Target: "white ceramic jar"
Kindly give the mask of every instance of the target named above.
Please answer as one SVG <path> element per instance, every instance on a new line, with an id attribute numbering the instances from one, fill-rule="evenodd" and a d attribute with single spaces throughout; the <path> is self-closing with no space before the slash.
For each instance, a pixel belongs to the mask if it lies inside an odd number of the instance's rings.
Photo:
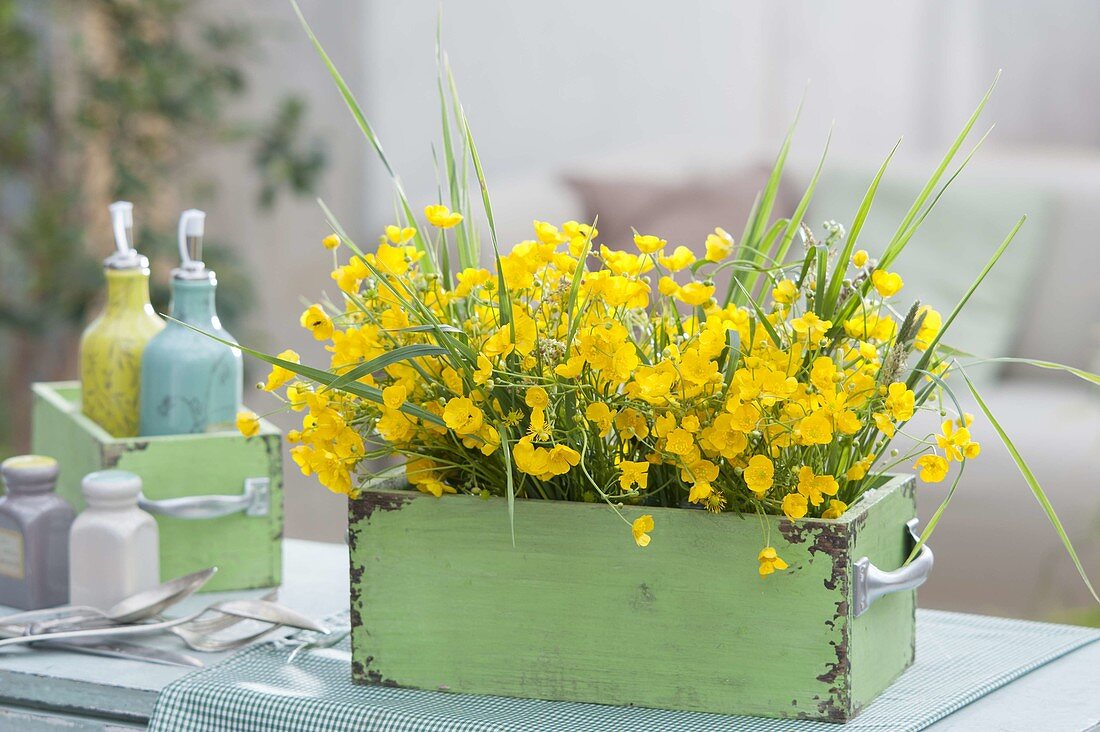
<path id="1" fill-rule="evenodd" d="M 75 605 L 89 605 L 106 610 L 119 601 L 137 592 L 154 587 L 159 583 L 159 542 L 157 525 L 153 517 L 138 507 L 138 499 L 142 486 L 140 477 L 127 471 L 108 470 L 90 473 L 81 481 L 86 507 L 73 522 L 70 539 L 70 602 Z"/>

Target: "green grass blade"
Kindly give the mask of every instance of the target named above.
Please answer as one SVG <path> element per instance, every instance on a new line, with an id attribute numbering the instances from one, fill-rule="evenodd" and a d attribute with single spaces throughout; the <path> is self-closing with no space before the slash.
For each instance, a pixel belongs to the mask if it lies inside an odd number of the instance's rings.
<path id="1" fill-rule="evenodd" d="M 824 309 L 828 261 L 828 249 L 824 244 L 820 244 L 815 247 L 817 256 L 817 271 L 815 277 L 815 310 L 818 315 L 824 319 Z"/>
<path id="2" fill-rule="evenodd" d="M 773 326 L 767 319 L 766 315 L 755 299 L 747 295 L 744 285 L 737 281 L 737 285 L 744 292 L 746 292 L 747 300 L 757 315 L 757 319 L 777 347 L 782 348 L 781 340 Z"/>
<path id="3" fill-rule="evenodd" d="M 183 322 L 170 318 L 179 324 L 193 331 L 225 345 L 238 349 L 251 356 L 274 366 L 279 366 L 289 371 L 314 381 L 327 387 L 338 378 L 338 375 L 328 371 L 300 364 L 261 352 L 221 338 Z M 356 382 L 343 385 L 340 390 L 378 404 L 384 404 L 381 390 Z M 441 426 L 447 426 L 440 417 L 412 404 L 406 403 L 399 409 L 404 413 Z"/>
<path id="4" fill-rule="evenodd" d="M 571 345 L 581 320 L 575 316 L 576 304 L 582 279 L 585 272 L 585 262 L 591 249 L 592 230 L 594 231 L 598 222 L 598 216 L 594 219 L 581 251 L 570 287 L 567 305 L 568 330 L 565 346 L 566 359 L 571 352 Z"/>
<path id="5" fill-rule="evenodd" d="M 887 167 L 901 143 L 900 139 L 894 146 L 887 157 L 878 170 L 866 192 L 856 213 L 846 237 L 844 246 L 840 255 L 827 291 L 826 300 L 827 306 L 825 311 L 831 314 L 835 308 L 838 300 L 848 263 L 853 253 L 860 234 L 868 216 L 879 185 Z"/>
<path id="6" fill-rule="evenodd" d="M 453 75 L 448 67 L 447 72 L 452 95 L 456 102 L 458 122 L 463 132 L 466 144 L 479 186 L 494 253 L 498 278 L 500 319 L 501 325 L 509 325 L 514 339 L 514 325 L 511 312 L 512 306 L 511 297 L 506 285 L 501 262 L 501 257 L 492 206 L 481 161 L 474 141 L 468 119 L 458 99 L 457 91 Z"/>
<path id="7" fill-rule="evenodd" d="M 441 346 L 430 344 L 412 344 L 393 349 L 375 358 L 357 365 L 340 375 L 326 386 L 326 390 L 331 389 L 339 390 L 349 383 L 356 382 L 363 377 L 381 370 L 390 364 L 417 358 L 441 355 L 449 355 L 449 351 Z"/>
<path id="8" fill-rule="evenodd" d="M 777 195 L 783 172 L 805 97 L 803 95 L 768 178 L 768 182 L 753 207 L 749 222 L 740 245 L 756 249 L 753 259 L 758 266 L 766 255 L 759 250 L 759 241 L 764 228 L 768 225 Z M 744 286 L 748 278 L 742 278 L 743 273 L 733 272 L 724 303 L 728 304 L 735 299 L 739 305 L 744 304 L 736 295 L 741 294 L 747 298 L 751 298 L 751 289 Z"/>
<path id="9" fill-rule="evenodd" d="M 514 520 L 515 510 L 515 496 L 511 449 L 510 449 L 508 432 L 504 426 L 498 426 L 498 432 L 500 439 L 500 449 L 502 453 L 505 465 L 506 476 L 507 500 L 511 538 L 513 548 L 515 548 L 515 524 Z"/>
<path id="10" fill-rule="evenodd" d="M 1029 365 L 1037 368 L 1062 371 L 1100 387 L 1100 375 L 1080 369 L 1055 362 L 1019 357 L 1006 357 L 986 358 L 974 357 L 962 352 L 957 352 L 960 356 L 973 358 L 977 359 L 970 365 L 979 365 L 983 363 L 1017 363 Z"/>
<path id="11" fill-rule="evenodd" d="M 981 410 L 995 430 L 1011 456 L 1043 510 L 1047 518 L 1058 534 L 1080 577 L 1097 603 L 1100 603 L 1100 599 L 1090 580 L 1074 547 L 1046 494 L 1042 489 L 1033 473 L 1011 440 L 993 415 L 964 370 L 962 375 Z"/>
<path id="12" fill-rule="evenodd" d="M 826 159 L 831 141 L 832 128 L 830 128 L 819 162 L 802 198 L 796 208 L 794 214 L 790 217 L 778 250 L 774 258 L 779 264 L 783 263 L 795 236 L 803 220 L 812 198 Z"/>
<path id="13" fill-rule="evenodd" d="M 959 484 L 965 468 L 965 460 L 960 464 L 960 468 L 949 490 L 922 531 L 918 540 L 904 562 L 903 566 L 908 564 L 916 557 L 932 535 L 941 518 L 951 501 Z"/>
<path id="14" fill-rule="evenodd" d="M 436 42 L 437 80 L 445 167 L 450 208 L 457 211 L 463 211 L 463 197 L 459 185 L 465 185 L 467 181 L 458 177 L 450 119 L 444 82 L 445 59 L 442 42 L 442 6 L 438 11 Z M 455 228 L 456 246 L 460 269 L 477 267 L 477 256 L 471 257 L 470 238 L 469 232 L 472 225 L 471 220 L 465 219 Z"/>
<path id="15" fill-rule="evenodd" d="M 998 71 L 994 80 L 980 102 L 959 133 L 955 138 L 938 166 L 923 188 L 899 225 L 886 249 L 887 253 L 895 247 L 895 242 L 903 236 L 929 197 L 984 109 L 1000 77 L 1000 71 Z"/>
<path id="16" fill-rule="evenodd" d="M 893 242 L 891 246 L 882 256 L 879 263 L 880 268 L 888 267 L 901 253 L 910 240 L 914 236 L 930 213 L 935 209 L 936 205 L 951 185 L 963 171 L 991 133 L 994 127 L 990 127 L 972 148 L 954 172 L 937 192 L 930 202 L 900 238 Z"/>
<path id="17" fill-rule="evenodd" d="M 1026 215 L 1020 218 L 1012 229 L 1002 242 L 968 290 L 956 305 L 919 360 L 917 365 L 907 381 L 907 386 L 912 389 L 919 376 L 918 371 L 927 369 L 932 356 L 938 344 L 946 332 L 993 267 L 1003 254 L 1027 219 Z"/>
<path id="18" fill-rule="evenodd" d="M 363 112 L 361 107 L 337 68 L 320 43 L 295 0 L 289 0 L 302 26 L 337 86 L 346 105 L 351 112 L 361 130 L 375 151 L 393 182 L 406 217 L 405 225 L 417 227 L 417 233 L 413 240 L 420 251 L 428 254 L 427 242 L 416 225 L 416 220 L 399 178 L 385 153 L 379 138 Z"/>

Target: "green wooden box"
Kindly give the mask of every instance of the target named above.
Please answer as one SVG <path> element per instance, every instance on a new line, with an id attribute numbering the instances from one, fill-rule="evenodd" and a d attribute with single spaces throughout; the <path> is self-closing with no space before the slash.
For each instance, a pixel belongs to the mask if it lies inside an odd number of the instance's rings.
<path id="1" fill-rule="evenodd" d="M 231 590 L 279 585 L 282 571 L 283 486 L 281 432 L 264 420 L 259 434 L 248 440 L 235 431 L 188 435 L 124 438 L 115 438 L 81 413 L 79 382 L 35 383 L 32 423 L 32 452 L 58 458 L 61 466 L 58 490 L 79 512 L 84 506 L 79 484 L 86 473 L 109 468 L 132 471 L 143 479 L 143 507 L 157 518 L 160 540 L 161 578 L 169 579 L 213 565 L 220 569 L 203 590 Z"/>
<path id="2" fill-rule="evenodd" d="M 763 543 L 759 518 L 674 508 L 624 508 L 628 520 L 650 512 L 657 523 L 648 548 L 635 547 L 625 526 L 602 504 L 517 500 L 513 548 L 505 499 L 428 495 L 403 489 L 367 490 L 350 504 L 353 677 L 356 682 L 468 693 L 830 721 L 848 721 L 896 679 L 914 660 L 915 587 L 931 567 L 931 551 L 922 551 L 921 563 L 897 572 L 911 548 L 916 504 L 912 476 L 898 476 L 871 490 L 838 521 L 806 520 L 794 524 L 778 516 L 765 519 L 772 543 L 791 568 L 761 579 L 755 559 Z"/>

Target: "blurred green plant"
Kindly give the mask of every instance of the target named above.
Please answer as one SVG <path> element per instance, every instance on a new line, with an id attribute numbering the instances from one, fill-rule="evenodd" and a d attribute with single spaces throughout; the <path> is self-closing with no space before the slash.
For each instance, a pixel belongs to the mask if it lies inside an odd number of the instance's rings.
<path id="1" fill-rule="evenodd" d="M 213 146 L 248 147 L 264 181 L 256 196 L 259 207 L 273 206 L 282 190 L 296 195 L 312 192 L 325 166 L 325 151 L 318 138 L 305 139 L 305 102 L 293 96 L 280 100 L 266 121 L 230 119 L 229 104 L 248 89 L 244 65 L 256 51 L 256 31 L 239 22 L 204 17 L 201 3 L 179 0 L 0 0 L 0 85 L 5 103 L 0 106 L 0 378 L 6 398 L 0 399 L 0 455 L 25 446 L 15 437 L 27 432 L 30 381 L 74 376 L 79 333 L 102 293 L 101 261 L 113 246 L 105 206 L 116 198 L 134 201 L 137 213 L 137 245 L 161 274 L 175 263 L 175 225 L 179 210 L 211 200 L 216 190 L 195 168 L 194 160 Z M 205 258 L 220 276 L 219 311 L 231 328 L 251 302 L 250 282 L 232 249 L 213 240 L 208 245 Z M 153 305 L 163 313 L 167 305 L 166 276 L 154 277 Z"/>

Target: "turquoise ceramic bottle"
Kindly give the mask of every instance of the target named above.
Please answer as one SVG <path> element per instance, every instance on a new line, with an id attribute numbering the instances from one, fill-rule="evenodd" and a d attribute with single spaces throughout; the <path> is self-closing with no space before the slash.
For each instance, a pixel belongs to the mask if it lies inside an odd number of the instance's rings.
<path id="1" fill-rule="evenodd" d="M 226 340 L 236 342 L 222 327 L 215 308 L 216 277 L 214 272 L 207 269 L 200 258 L 206 213 L 191 209 L 181 215 L 179 230 L 181 265 L 172 272 L 170 318 L 165 329 L 154 337 L 145 348 L 141 365 L 140 434 L 144 436 L 210 432 L 231 429 L 242 400 L 242 361 L 240 351 L 187 328 L 181 322 Z"/>

